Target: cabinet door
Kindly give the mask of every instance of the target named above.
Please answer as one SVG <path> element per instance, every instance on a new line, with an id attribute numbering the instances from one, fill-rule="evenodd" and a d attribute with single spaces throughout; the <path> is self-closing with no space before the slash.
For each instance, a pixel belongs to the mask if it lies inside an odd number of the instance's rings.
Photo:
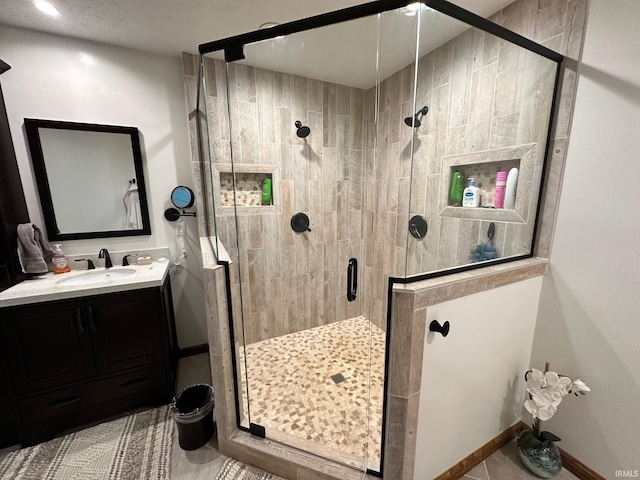
<path id="1" fill-rule="evenodd" d="M 95 372 L 89 333 L 81 301 L 63 301 L 4 310 L 0 324 L 7 362 L 12 373 L 16 393 L 21 394 L 61 385 L 93 376 Z"/>
<path id="2" fill-rule="evenodd" d="M 159 289 L 140 290 L 92 298 L 85 301 L 93 343 L 98 373 L 102 374 L 114 372 L 162 361 L 163 357 L 162 344 L 163 313 Z"/>

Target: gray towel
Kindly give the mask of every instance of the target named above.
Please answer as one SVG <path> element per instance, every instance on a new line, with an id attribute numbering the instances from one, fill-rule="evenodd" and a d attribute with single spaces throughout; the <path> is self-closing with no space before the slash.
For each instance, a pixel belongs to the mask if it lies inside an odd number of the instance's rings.
<path id="1" fill-rule="evenodd" d="M 40 230 L 35 224 L 29 223 L 17 225 L 17 238 L 18 236 L 17 249 L 18 255 L 23 272 L 35 274 L 40 273 L 47 273 L 53 257 L 53 252 L 50 246 Z"/>

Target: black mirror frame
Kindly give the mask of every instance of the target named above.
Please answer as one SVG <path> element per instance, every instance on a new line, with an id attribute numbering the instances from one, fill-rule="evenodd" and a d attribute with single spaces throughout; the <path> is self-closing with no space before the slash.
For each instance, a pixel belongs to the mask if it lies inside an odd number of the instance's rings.
<path id="1" fill-rule="evenodd" d="M 73 240 L 147 235 L 151 235 L 150 221 L 142 163 L 142 156 L 139 129 L 132 127 L 59 121 L 25 118 L 24 125 L 33 167 L 47 234 L 48 240 Z M 143 228 L 136 230 L 117 230 L 90 232 L 64 233 L 59 232 L 45 165 L 45 161 L 38 128 L 87 131 L 124 134 L 130 135 L 135 174 L 139 196 Z"/>

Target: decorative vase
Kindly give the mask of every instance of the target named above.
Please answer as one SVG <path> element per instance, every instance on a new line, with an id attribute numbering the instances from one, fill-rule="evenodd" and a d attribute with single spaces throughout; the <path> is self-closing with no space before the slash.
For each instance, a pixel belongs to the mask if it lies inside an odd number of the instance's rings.
<path id="1" fill-rule="evenodd" d="M 558 474 L 562 469 L 562 464 L 559 451 L 554 442 L 550 440 L 539 440 L 532 442 L 531 438 L 535 436 L 532 430 L 524 430 L 518 435 L 517 443 L 519 455 L 523 464 L 534 474 L 542 478 L 551 478 Z"/>

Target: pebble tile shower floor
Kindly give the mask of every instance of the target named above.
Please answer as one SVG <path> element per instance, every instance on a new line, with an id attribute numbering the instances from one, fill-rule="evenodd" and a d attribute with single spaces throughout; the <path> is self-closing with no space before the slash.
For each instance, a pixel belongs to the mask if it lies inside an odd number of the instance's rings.
<path id="1" fill-rule="evenodd" d="M 384 357 L 385 335 L 383 331 L 361 316 L 251 344 L 246 346 L 246 363 L 249 374 L 246 378 L 244 362 L 240 362 L 244 393 L 248 389 L 250 422 L 266 427 L 266 436 L 357 467 L 379 468 L 382 419 Z M 241 347 L 240 359 L 245 353 Z M 248 418 L 245 404 L 245 418 Z"/>

